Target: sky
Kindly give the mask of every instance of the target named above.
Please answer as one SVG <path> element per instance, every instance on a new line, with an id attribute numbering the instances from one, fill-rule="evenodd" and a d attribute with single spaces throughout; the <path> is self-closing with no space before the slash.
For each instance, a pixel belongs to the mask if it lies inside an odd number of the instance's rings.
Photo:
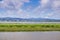
<path id="1" fill-rule="evenodd" d="M 60 19 L 60 0 L 0 0 L 0 17 L 10 17 L 23 18 L 45 18 L 56 19 Z"/>

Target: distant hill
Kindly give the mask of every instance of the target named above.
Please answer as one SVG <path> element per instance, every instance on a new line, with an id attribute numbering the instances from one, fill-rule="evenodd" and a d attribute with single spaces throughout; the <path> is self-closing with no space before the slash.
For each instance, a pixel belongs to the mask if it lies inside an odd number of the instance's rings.
<path id="1" fill-rule="evenodd" d="M 8 17 L 4 18 L 0 18 L 1 23 L 2 21 L 11 22 L 60 22 L 60 20 L 54 19 L 42 18 L 30 18 L 26 19 L 22 18 L 15 18 Z"/>

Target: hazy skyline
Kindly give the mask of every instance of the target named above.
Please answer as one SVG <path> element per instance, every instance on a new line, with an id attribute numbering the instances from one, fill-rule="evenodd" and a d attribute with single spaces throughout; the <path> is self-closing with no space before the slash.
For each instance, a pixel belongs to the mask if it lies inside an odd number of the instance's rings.
<path id="1" fill-rule="evenodd" d="M 60 19 L 60 0 L 0 0 L 0 17 L 12 17 L 25 18 L 49 18 Z"/>

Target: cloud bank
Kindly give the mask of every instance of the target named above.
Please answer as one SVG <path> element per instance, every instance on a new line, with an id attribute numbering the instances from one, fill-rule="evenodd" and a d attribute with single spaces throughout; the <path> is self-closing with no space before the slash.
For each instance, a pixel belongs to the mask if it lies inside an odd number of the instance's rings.
<path id="1" fill-rule="evenodd" d="M 33 12 L 40 15 L 39 17 L 48 18 L 55 18 L 60 19 L 60 0 L 43 0 L 39 1 L 40 3 L 40 5 L 39 6 L 35 8 Z"/>
<path id="2" fill-rule="evenodd" d="M 4 17 L 18 17 L 23 16 L 20 14 L 24 14 L 23 15 L 29 12 L 24 11 L 21 9 L 22 5 L 26 2 L 27 3 L 30 1 L 28 0 L 3 0 L 1 1 L 0 2 L 0 9 L 3 9 L 2 12 L 4 9 L 5 13 L 3 13 L 3 16 L 0 12 L 0 16 L 1 15 Z"/>
<path id="3" fill-rule="evenodd" d="M 22 17 L 23 18 L 35 17 L 36 18 L 36 17 L 42 17 L 42 18 L 56 18 L 56 19 L 60 19 L 60 0 L 41 0 L 39 1 L 39 5 L 34 8 L 33 11 L 31 11 L 30 12 L 28 10 L 31 10 L 31 8 L 32 8 L 31 3 L 30 6 L 28 5 L 28 6 L 26 10 L 24 10 L 21 8 L 25 3 L 30 3 L 31 0 L 2 0 L 2 1 L 0 1 L 0 9 L 2 9 L 5 10 L 5 13 L 2 13 L 0 12 L 0 15 L 2 15 L 3 17 L 6 17 L 9 16 L 9 17 Z M 32 4 L 35 5 L 35 4 Z M 34 2 L 35 2 L 35 1 Z M 3 14 L 3 15 L 2 14 Z"/>

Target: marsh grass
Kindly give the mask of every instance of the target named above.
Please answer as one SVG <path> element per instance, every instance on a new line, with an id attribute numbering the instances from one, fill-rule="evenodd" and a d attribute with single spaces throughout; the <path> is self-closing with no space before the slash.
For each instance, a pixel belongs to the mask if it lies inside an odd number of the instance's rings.
<path id="1" fill-rule="evenodd" d="M 10 23 L 6 24 L 0 24 L 0 33 L 1 31 L 4 32 L 12 32 L 25 31 L 60 31 L 60 24 L 13 24 L 15 23 L 11 24 Z"/>

